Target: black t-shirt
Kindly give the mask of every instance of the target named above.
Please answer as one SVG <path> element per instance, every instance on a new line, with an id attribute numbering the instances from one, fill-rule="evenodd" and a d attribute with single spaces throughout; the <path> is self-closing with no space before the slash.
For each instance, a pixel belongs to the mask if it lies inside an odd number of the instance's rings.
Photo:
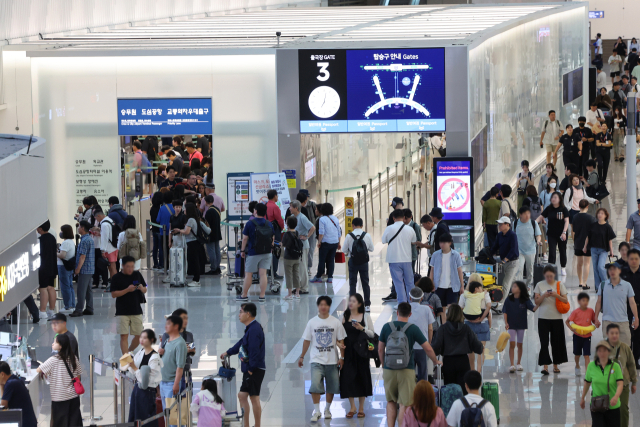
<path id="1" fill-rule="evenodd" d="M 596 138 L 596 141 L 600 143 L 605 143 L 609 144 L 612 139 L 611 135 L 607 132 L 603 132 L 599 134 L 598 134 Z M 613 148 L 611 147 L 607 147 L 597 146 L 596 149 L 597 152 L 604 152 L 609 151 Z"/>
<path id="2" fill-rule="evenodd" d="M 602 224 L 595 222 L 589 227 L 589 248 L 598 248 L 603 249 L 609 251 L 609 241 L 614 239 L 616 235 L 609 223 Z"/>
<path id="3" fill-rule="evenodd" d="M 222 240 L 222 237 L 220 229 L 220 214 L 216 207 L 212 205 L 207 210 L 204 217 L 209 226 L 211 230 L 210 235 L 209 233 L 210 242 L 213 242 Z"/>
<path id="4" fill-rule="evenodd" d="M 588 140 L 583 142 L 583 156 L 584 156 L 586 152 L 587 157 L 589 153 L 585 148 L 584 144 L 591 144 L 594 142 L 592 141 L 587 141 L 590 139 L 593 138 L 593 134 L 590 128 L 585 127 L 583 128 L 578 127 L 574 129 L 573 134 L 576 138 L 576 142 L 578 140 L 582 140 L 582 138 L 586 138 Z"/>
<path id="5" fill-rule="evenodd" d="M 170 218 L 170 224 L 171 230 L 176 229 L 174 228 L 180 229 L 184 229 L 185 224 L 186 226 L 187 219 L 184 213 L 185 212 L 180 212 L 180 214 L 176 216 L 177 215 L 172 215 Z"/>
<path id="6" fill-rule="evenodd" d="M 579 150 L 578 149 L 578 143 L 577 145 L 575 134 L 571 135 L 571 136 L 567 134 L 563 134 L 560 138 L 559 142 L 561 143 L 564 149 L 564 153 L 568 155 L 577 155 Z"/>
<path id="7" fill-rule="evenodd" d="M 151 162 L 155 161 L 156 154 L 158 150 L 158 139 L 154 136 L 147 136 L 142 142 L 142 151 L 146 152 L 148 160 Z"/>
<path id="8" fill-rule="evenodd" d="M 163 180 L 159 185 L 159 188 L 167 187 L 171 190 L 179 183 L 183 182 L 183 178 L 181 178 L 175 177 L 173 181 L 170 181 L 168 178 Z"/>
<path id="9" fill-rule="evenodd" d="M 141 306 L 141 303 L 143 295 L 141 291 L 137 290 L 136 291 L 127 293 L 121 296 L 116 298 L 116 316 L 135 315 L 143 314 Z M 125 275 L 122 271 L 113 276 L 112 280 L 111 289 L 112 292 L 125 290 L 131 285 L 140 285 L 147 286 L 140 272 L 135 271 L 130 275 Z"/>
<path id="10" fill-rule="evenodd" d="M 563 232 L 565 219 L 569 217 L 569 211 L 564 207 L 560 207 L 556 208 L 550 205 L 546 208 L 545 208 L 541 214 L 547 221 L 547 235 L 557 238 L 559 238 Z"/>
<path id="11" fill-rule="evenodd" d="M 197 139 L 197 148 L 201 148 L 201 153 L 204 157 L 208 157 L 209 155 L 209 141 L 206 137 L 202 137 Z"/>
<path id="12" fill-rule="evenodd" d="M 26 387 L 24 381 L 15 375 L 11 375 L 7 380 L 7 381 L 3 388 L 2 400 L 6 400 L 8 403 L 8 409 L 22 409 L 22 425 L 26 427 L 33 427 L 37 426 L 37 421 L 28 389 Z M 10 426 L 14 424 L 6 424 Z"/>
<path id="13" fill-rule="evenodd" d="M 565 177 L 561 182 L 558 188 L 558 190 L 563 192 L 567 190 L 569 186 L 569 182 L 568 177 L 565 176 Z"/>
<path id="14" fill-rule="evenodd" d="M 574 247 L 578 250 L 583 250 L 586 239 L 589 233 L 590 227 L 592 223 L 596 222 L 596 219 L 591 215 L 587 213 L 579 213 L 574 216 L 573 220 L 572 227 L 575 232 L 574 241 Z"/>

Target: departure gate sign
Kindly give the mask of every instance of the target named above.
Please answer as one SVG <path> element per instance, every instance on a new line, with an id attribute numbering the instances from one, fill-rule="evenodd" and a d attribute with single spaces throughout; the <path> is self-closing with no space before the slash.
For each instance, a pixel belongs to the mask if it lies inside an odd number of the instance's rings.
<path id="1" fill-rule="evenodd" d="M 150 98 L 146 99 L 118 99 L 118 135 L 167 135 L 182 134 L 201 135 L 212 134 L 212 108 L 211 98 Z"/>
<path id="2" fill-rule="evenodd" d="M 448 157 L 443 158 L 434 158 L 435 185 L 434 205 L 442 209 L 444 217 L 448 224 L 453 225 L 473 225 L 473 158 L 469 157 L 454 158 Z"/>

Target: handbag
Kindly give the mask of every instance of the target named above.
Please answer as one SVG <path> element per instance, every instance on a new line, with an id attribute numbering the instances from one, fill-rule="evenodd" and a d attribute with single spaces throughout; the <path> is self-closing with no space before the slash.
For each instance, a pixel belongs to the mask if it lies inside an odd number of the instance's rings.
<path id="1" fill-rule="evenodd" d="M 346 258 L 344 253 L 342 252 L 336 252 L 335 255 L 335 263 L 345 263 Z"/>
<path id="2" fill-rule="evenodd" d="M 223 359 L 222 365 L 219 369 L 218 372 L 218 376 L 230 380 L 234 378 L 236 374 L 236 369 L 230 367 L 230 362 L 228 356 L 224 361 Z"/>
<path id="3" fill-rule="evenodd" d="M 596 397 L 592 396 L 591 401 L 591 412 L 599 413 L 603 413 L 609 410 L 610 405 L 609 386 L 610 377 L 613 370 L 613 365 L 612 363 L 607 380 L 607 395 L 596 396 Z"/>
<path id="4" fill-rule="evenodd" d="M 570 308 L 570 303 L 568 302 L 563 302 L 559 300 L 556 297 L 556 302 L 555 300 L 557 310 L 562 314 L 565 314 L 569 312 Z M 557 285 L 557 292 L 559 296 L 560 294 L 560 283 L 558 280 Z"/>
<path id="5" fill-rule="evenodd" d="M 62 360 L 72 380 L 76 394 L 81 395 L 85 394 L 85 390 L 79 378 L 78 377 L 74 377 L 66 361 Z"/>

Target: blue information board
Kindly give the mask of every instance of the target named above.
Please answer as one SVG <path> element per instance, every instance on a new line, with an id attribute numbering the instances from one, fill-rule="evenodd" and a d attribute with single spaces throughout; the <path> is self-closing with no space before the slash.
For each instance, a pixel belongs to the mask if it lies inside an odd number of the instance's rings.
<path id="1" fill-rule="evenodd" d="M 604 11 L 589 11 L 589 14 L 588 12 L 589 19 L 600 19 L 604 18 Z"/>
<path id="2" fill-rule="evenodd" d="M 118 99 L 118 135 L 169 135 L 180 134 L 203 135 L 212 133 L 212 117 L 211 98 L 160 98 L 156 99 Z"/>

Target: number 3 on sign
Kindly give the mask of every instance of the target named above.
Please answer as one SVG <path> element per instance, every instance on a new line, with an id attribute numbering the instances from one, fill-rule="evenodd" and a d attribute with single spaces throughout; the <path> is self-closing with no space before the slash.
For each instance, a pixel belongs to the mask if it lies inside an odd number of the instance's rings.
<path id="1" fill-rule="evenodd" d="M 326 62 L 318 62 L 317 65 L 320 69 L 319 71 L 320 75 L 316 76 L 319 81 L 326 81 L 330 78 L 330 74 L 327 69 L 330 63 Z"/>

